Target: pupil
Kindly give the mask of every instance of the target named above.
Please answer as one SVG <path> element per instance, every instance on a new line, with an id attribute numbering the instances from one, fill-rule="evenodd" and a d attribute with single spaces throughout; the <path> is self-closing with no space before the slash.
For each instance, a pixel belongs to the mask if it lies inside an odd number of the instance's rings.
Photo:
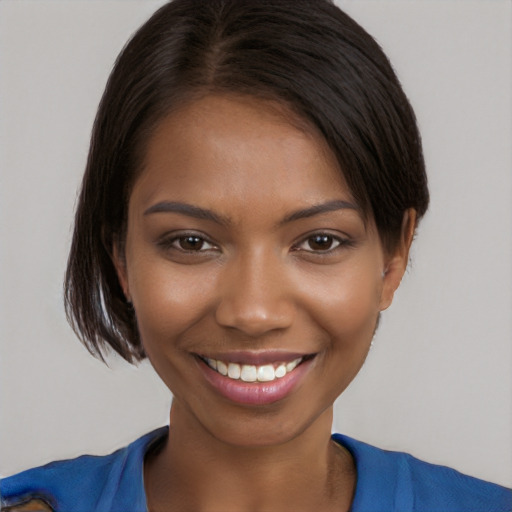
<path id="1" fill-rule="evenodd" d="M 189 236 L 187 237 L 183 237 L 180 241 L 180 243 L 183 249 L 188 250 L 197 250 L 201 248 L 203 243 L 201 238 L 193 236 Z"/>
<path id="2" fill-rule="evenodd" d="M 313 237 L 310 242 L 310 247 L 313 249 L 325 250 L 329 248 L 331 245 L 332 241 L 332 237 L 328 235 L 318 235 L 314 237 Z"/>

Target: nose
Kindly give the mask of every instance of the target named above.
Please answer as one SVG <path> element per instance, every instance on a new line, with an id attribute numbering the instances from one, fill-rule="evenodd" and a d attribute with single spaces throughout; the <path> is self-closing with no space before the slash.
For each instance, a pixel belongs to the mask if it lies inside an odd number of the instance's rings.
<path id="1" fill-rule="evenodd" d="M 246 257 L 240 256 L 226 267 L 220 287 L 220 298 L 216 311 L 216 320 L 219 325 L 228 328 L 235 329 L 248 336 L 253 337 L 261 336 L 271 331 L 284 330 L 292 325 L 295 313 L 295 309 L 290 291 L 290 287 L 286 282 L 286 273 L 283 262 L 275 255 L 267 255 L 260 253 Z"/>

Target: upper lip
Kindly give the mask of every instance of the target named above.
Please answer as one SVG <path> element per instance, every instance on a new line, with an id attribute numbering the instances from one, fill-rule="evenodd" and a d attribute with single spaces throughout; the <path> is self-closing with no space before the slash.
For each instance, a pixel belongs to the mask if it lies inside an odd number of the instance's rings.
<path id="1" fill-rule="evenodd" d="M 296 359 L 311 355 L 311 353 L 297 352 L 293 352 L 280 350 L 252 351 L 245 350 L 241 351 L 233 351 L 217 353 L 204 353 L 199 356 L 203 358 L 208 358 L 230 363 L 243 363 L 255 365 L 261 365 L 278 362 L 290 362 Z"/>

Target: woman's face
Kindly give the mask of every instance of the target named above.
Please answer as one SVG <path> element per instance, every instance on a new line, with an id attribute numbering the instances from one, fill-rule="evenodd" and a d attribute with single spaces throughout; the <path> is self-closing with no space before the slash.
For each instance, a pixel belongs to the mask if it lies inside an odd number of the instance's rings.
<path id="1" fill-rule="evenodd" d="M 209 96 L 187 105 L 161 122 L 149 141 L 143 171 L 134 186 L 129 205 L 128 227 L 124 258 L 116 255 L 116 265 L 126 297 L 133 302 L 144 348 L 153 366 L 174 395 L 174 405 L 191 425 L 231 444 L 268 445 L 294 438 L 329 415 L 333 402 L 357 374 L 367 355 L 379 312 L 389 305 L 403 272 L 403 257 L 384 255 L 373 221 L 365 221 L 324 141 L 316 134 L 297 128 L 278 106 L 249 98 Z"/>

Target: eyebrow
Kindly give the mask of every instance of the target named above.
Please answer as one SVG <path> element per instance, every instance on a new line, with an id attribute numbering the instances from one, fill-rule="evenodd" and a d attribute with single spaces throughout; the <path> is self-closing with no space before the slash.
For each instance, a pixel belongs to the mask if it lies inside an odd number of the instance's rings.
<path id="1" fill-rule="evenodd" d="M 185 203 L 170 201 L 162 201 L 148 208 L 143 214 L 146 215 L 157 213 L 179 213 L 195 218 L 205 220 L 209 220 L 222 225 L 227 225 L 230 221 L 226 218 L 218 215 L 207 209 Z"/>
<path id="2" fill-rule="evenodd" d="M 352 203 L 342 200 L 335 200 L 315 205 L 305 209 L 294 212 L 284 218 L 280 224 L 284 224 L 298 220 L 311 217 L 329 212 L 347 209 L 359 211 L 360 207 Z"/>
<path id="3" fill-rule="evenodd" d="M 203 208 L 186 203 L 171 201 L 162 201 L 150 207 L 144 211 L 144 215 L 148 215 L 158 213 L 177 213 L 204 220 L 209 220 L 221 225 L 229 225 L 229 219 L 219 215 L 208 209 Z M 347 209 L 359 211 L 361 209 L 356 205 L 343 200 L 334 200 L 328 202 L 319 204 L 303 209 L 294 212 L 286 216 L 279 224 L 282 225 L 298 220 L 311 217 L 329 212 Z"/>

